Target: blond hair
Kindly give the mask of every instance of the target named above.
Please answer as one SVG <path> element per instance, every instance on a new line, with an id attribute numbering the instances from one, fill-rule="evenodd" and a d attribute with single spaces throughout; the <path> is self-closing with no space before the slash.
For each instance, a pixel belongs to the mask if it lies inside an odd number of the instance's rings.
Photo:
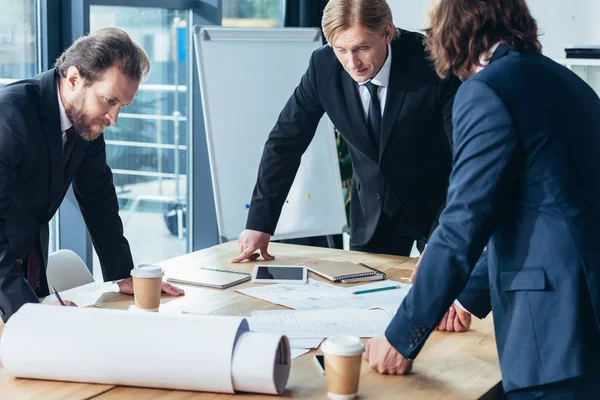
<path id="1" fill-rule="evenodd" d="M 322 28 L 327 42 L 331 45 L 333 39 L 339 32 L 344 31 L 354 26 L 361 26 L 384 36 L 389 33 L 388 29 L 391 24 L 393 28 L 392 13 L 386 0 L 330 0 L 327 4 L 324 10 L 322 20 Z M 398 30 L 394 28 L 392 34 L 395 39 L 399 34 Z"/>

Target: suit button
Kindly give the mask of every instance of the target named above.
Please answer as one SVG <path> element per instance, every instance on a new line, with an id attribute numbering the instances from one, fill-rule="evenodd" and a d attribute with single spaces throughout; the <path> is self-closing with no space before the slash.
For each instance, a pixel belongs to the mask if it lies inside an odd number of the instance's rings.
<path id="1" fill-rule="evenodd" d="M 413 348 L 415 345 L 414 341 L 410 340 L 409 343 L 408 342 L 410 348 Z"/>
<path id="2" fill-rule="evenodd" d="M 21 259 L 16 259 L 16 263 L 19 265 L 22 265 L 23 264 L 23 260 Z"/>
<path id="3" fill-rule="evenodd" d="M 416 333 L 417 338 L 421 339 L 420 338 L 423 336 L 423 333 L 419 331 Z"/>
<path id="4" fill-rule="evenodd" d="M 423 333 L 426 332 L 426 327 L 425 327 L 421 325 L 419 329 L 421 330 L 419 331 Z"/>
<path id="5" fill-rule="evenodd" d="M 382 196 L 380 195 L 382 194 L 378 193 L 376 195 L 376 199 L 379 200 L 380 200 Z"/>

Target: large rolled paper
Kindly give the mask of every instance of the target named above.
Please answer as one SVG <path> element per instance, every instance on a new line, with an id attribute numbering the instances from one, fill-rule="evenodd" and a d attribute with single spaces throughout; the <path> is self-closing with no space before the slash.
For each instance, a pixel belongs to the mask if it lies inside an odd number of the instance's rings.
<path id="1" fill-rule="evenodd" d="M 281 335 L 250 332 L 240 334 L 234 350 L 232 372 L 233 385 L 236 391 L 255 392 L 273 394 L 279 394 L 285 389 L 291 366 L 291 353 L 287 337 Z"/>
<path id="2" fill-rule="evenodd" d="M 289 343 L 282 335 L 265 335 L 261 338 L 248 335 L 248 324 L 243 317 L 185 315 L 162 315 L 155 313 L 133 313 L 122 311 L 50 306 L 35 304 L 26 304 L 7 321 L 0 339 L 0 360 L 8 373 L 16 377 L 120 385 L 229 393 L 239 390 L 271 394 L 280 393 L 285 387 L 289 374 Z M 236 368 L 236 379 L 242 386 L 236 387 L 232 374 L 233 365 L 250 365 L 262 370 Z M 254 347 L 249 352 L 245 343 L 261 343 L 263 347 Z M 242 344 L 236 357 L 233 352 L 238 343 Z M 259 365 L 252 359 L 273 361 L 269 364 L 264 361 Z M 42 335 L 37 327 L 46 327 Z"/>

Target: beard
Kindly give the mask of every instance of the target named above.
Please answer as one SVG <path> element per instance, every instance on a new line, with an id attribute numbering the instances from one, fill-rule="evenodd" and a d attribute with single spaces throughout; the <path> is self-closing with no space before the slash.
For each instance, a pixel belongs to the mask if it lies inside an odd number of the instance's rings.
<path id="1" fill-rule="evenodd" d="M 68 118 L 72 124 L 73 128 L 78 135 L 87 141 L 92 141 L 98 138 L 106 127 L 110 126 L 110 122 L 103 116 L 96 117 L 92 118 L 86 114 L 84 104 L 85 94 L 88 90 L 84 89 L 76 97 L 69 107 L 65 107 L 65 111 Z M 103 128 L 98 132 L 93 131 L 93 126 L 99 126 Z"/>

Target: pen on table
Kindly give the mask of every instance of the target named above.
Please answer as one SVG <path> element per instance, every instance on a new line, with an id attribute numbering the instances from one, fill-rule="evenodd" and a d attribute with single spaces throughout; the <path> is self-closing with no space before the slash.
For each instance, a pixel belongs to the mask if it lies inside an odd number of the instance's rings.
<path id="1" fill-rule="evenodd" d="M 361 290 L 353 292 L 351 293 L 356 295 L 361 294 L 376 292 L 401 288 L 401 286 L 399 285 L 392 285 L 394 286 L 389 286 L 377 288 Z"/>
<path id="2" fill-rule="evenodd" d="M 53 286 L 51 286 L 52 289 L 56 297 L 61 305 L 61 306 L 65 306 L 65 304 L 59 294 Z"/>

